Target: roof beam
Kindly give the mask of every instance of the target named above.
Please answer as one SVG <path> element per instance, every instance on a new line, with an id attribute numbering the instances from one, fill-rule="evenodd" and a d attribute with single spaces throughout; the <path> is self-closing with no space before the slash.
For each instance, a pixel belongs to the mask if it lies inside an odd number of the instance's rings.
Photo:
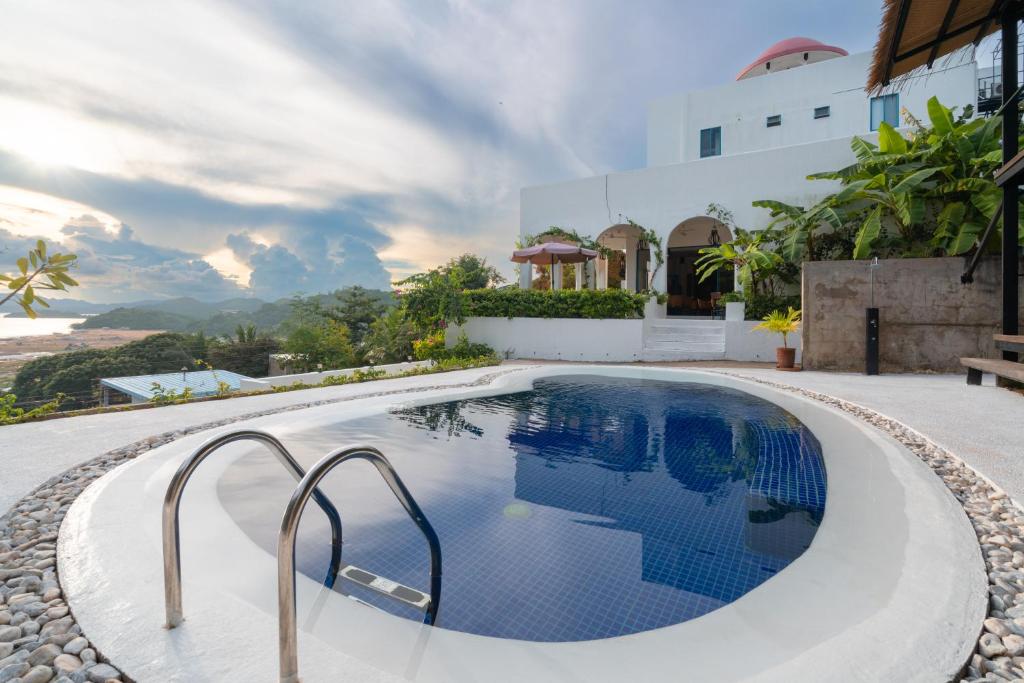
<path id="1" fill-rule="evenodd" d="M 950 0 L 950 2 L 936 37 L 936 40 L 932 48 L 927 61 L 927 68 L 931 69 L 936 58 L 940 47 L 943 41 L 959 5 L 959 0 Z"/>
<path id="2" fill-rule="evenodd" d="M 892 60 L 891 64 L 906 59 L 931 48 L 935 45 L 962 34 L 987 23 L 994 19 L 998 14 L 993 11 L 986 16 L 971 22 L 949 32 L 942 36 L 941 40 L 932 40 L 899 54 Z M 890 65 L 887 69 L 891 69 Z"/>
<path id="3" fill-rule="evenodd" d="M 911 3 L 911 0 L 901 0 L 898 18 L 894 36 L 890 49 L 890 56 L 886 63 L 885 70 L 882 80 L 882 85 L 888 85 L 891 78 L 892 69 L 898 59 L 897 52 L 902 36 Z"/>

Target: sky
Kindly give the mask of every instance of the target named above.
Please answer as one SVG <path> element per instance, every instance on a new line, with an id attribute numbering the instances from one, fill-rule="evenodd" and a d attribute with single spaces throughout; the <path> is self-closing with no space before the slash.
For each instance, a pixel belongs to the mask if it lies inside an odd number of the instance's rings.
<path id="1" fill-rule="evenodd" d="M 0 32 L 0 268 L 8 270 L 38 237 L 79 256 L 74 297 L 104 303 L 188 296 L 210 301 L 242 295 L 271 299 L 358 284 L 378 288 L 467 252 L 478 253 L 512 278 L 508 258 L 518 235 L 520 187 L 643 167 L 647 101 L 728 82 L 768 45 L 799 34 L 858 53 L 873 48 L 883 0 L 830 1 L 676 0 L 374 0 L 370 2 L 177 0 L 173 2 L 5 2 Z"/>

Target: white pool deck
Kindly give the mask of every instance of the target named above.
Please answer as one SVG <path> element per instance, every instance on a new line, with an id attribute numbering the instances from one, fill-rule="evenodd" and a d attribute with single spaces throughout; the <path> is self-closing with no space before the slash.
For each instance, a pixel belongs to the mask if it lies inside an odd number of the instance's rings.
<path id="1" fill-rule="evenodd" d="M 561 646 L 481 638 L 437 629 L 426 640 L 412 622 L 367 613 L 331 596 L 319 627 L 302 639 L 308 680 L 482 680 L 475 674 L 489 668 L 489 680 L 627 680 L 640 661 L 650 680 L 670 680 L 687 670 L 701 680 L 790 680 L 808 673 L 816 680 L 932 680 L 919 674 L 946 672 L 970 652 L 985 605 L 985 581 L 972 531 L 954 499 L 925 465 L 871 427 L 843 433 L 835 419 L 853 424 L 854 418 L 786 392 L 773 398 L 822 436 L 830 473 L 829 509 L 814 546 L 782 574 L 728 607 L 694 621 L 626 638 Z M 186 585 L 193 611 L 189 628 L 168 638 L 144 637 L 161 611 L 157 556 L 131 566 L 128 556 L 103 556 L 135 529 L 138 545 L 153 550 L 152 530 L 141 533 L 129 520 L 152 514 L 153 496 L 138 494 L 169 476 L 176 457 L 206 437 L 201 433 L 164 448 L 171 456 L 144 457 L 88 490 L 66 521 L 60 558 L 67 596 L 88 636 L 139 680 L 273 680 L 274 620 L 245 618 L 247 611 L 268 614 L 274 607 L 245 594 L 227 595 L 207 588 L 232 582 L 231 561 L 258 568 L 247 581 L 272 578 L 273 563 L 255 554 L 211 561 L 225 541 L 210 529 L 202 566 L 186 559 L 185 572 L 213 571 L 198 585 Z M 864 376 L 817 373 L 779 373 L 767 368 L 714 367 L 704 364 L 700 368 L 798 386 L 857 403 L 907 424 L 958 454 L 1018 500 L 1024 500 L 1021 433 L 1024 422 L 1024 396 L 991 386 L 968 387 L 963 376 Z M 0 443 L 6 456 L 0 479 L 0 509 L 5 509 L 40 482 L 79 462 L 155 434 L 233 416 L 328 399 L 364 396 L 390 390 L 464 385 L 496 371 L 485 369 L 115 414 L 89 416 L 1 428 Z M 340 632 L 365 636 L 341 659 L 330 634 Z M 206 529 L 209 517 L 199 510 L 184 513 L 183 528 Z M 109 536 L 106 550 L 93 552 L 74 541 Z M 181 654 L 188 665 L 175 676 L 160 667 Z M 316 588 L 300 578 L 300 605 L 316 598 Z M 128 514 L 118 505 L 92 504 L 109 495 L 139 509 Z M 231 619 L 212 607 L 225 597 L 239 618 Z M 226 459 L 195 483 L 207 488 Z M 455 395 L 445 391 L 408 396 L 413 400 Z M 775 390 L 751 384 L 750 393 L 767 395 Z M 899 652 L 914 651 L 903 669 Z M 880 653 L 879 661 L 865 661 L 864 653 Z M 110 619 L 111 599 L 120 619 Z M 338 413 L 313 408 L 309 415 Z M 281 417 L 259 418 L 269 426 Z M 398 399 L 364 402 L 384 404 Z"/>

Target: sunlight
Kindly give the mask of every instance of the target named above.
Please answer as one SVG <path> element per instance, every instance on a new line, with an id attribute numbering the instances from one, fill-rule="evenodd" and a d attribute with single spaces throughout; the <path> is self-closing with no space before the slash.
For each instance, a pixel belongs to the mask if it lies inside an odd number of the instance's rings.
<path id="1" fill-rule="evenodd" d="M 10 186 L 0 185 L 0 227 L 16 235 L 27 236 L 36 236 L 56 240 L 62 239 L 61 227 L 86 215 L 92 216 L 109 232 L 115 233 L 121 223 L 118 219 L 93 207 L 70 200 Z"/>

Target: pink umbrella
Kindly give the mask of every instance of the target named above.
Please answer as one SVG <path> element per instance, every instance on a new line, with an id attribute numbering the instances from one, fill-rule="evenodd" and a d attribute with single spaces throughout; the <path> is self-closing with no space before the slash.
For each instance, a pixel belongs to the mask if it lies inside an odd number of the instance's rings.
<path id="1" fill-rule="evenodd" d="M 553 265 L 557 263 L 578 263 L 588 261 L 598 256 L 597 251 L 583 248 L 575 245 L 553 242 L 547 242 L 523 249 L 514 250 L 511 260 L 518 263 L 530 263 L 536 265 Z"/>

